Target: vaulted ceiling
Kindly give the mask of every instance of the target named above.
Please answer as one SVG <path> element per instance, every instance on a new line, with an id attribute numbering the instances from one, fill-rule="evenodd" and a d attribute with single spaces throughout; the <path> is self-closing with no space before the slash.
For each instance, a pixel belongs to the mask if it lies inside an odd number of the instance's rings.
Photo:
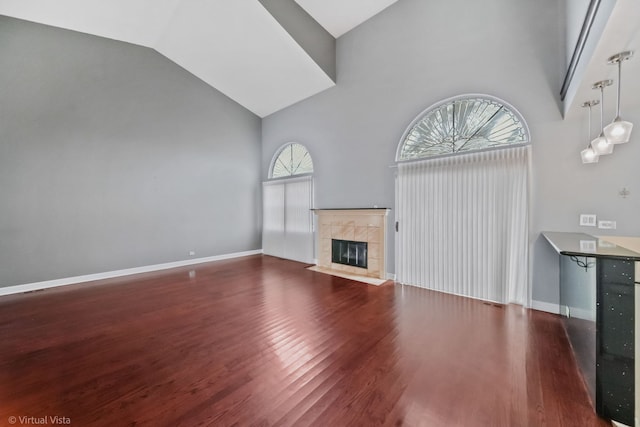
<path id="1" fill-rule="evenodd" d="M 324 31 L 332 42 L 333 67 L 335 68 L 335 41 L 331 37 L 338 37 L 387 7 L 397 0 L 212 0 L 0 0 L 0 14 L 140 45 L 154 49 L 259 116 L 263 117 L 331 87 L 335 85 L 335 73 L 314 54 L 312 45 L 327 42 L 310 40 L 308 35 L 296 38 L 294 32 L 287 30 L 286 17 L 308 13 L 316 20 L 308 20 L 320 29 L 314 33 L 321 39 Z"/>
<path id="2" fill-rule="evenodd" d="M 294 0 L 303 8 L 330 33 L 336 38 L 344 34 L 397 1 L 398 0 Z"/>
<path id="3" fill-rule="evenodd" d="M 259 116 L 263 117 L 327 89 L 335 85 L 335 39 L 392 5 L 398 0 L 58 0 L 0 0 L 0 14 L 140 45 L 154 49 Z M 640 2 L 636 0 L 609 0 L 610 11 L 594 49 L 584 55 L 580 72 L 574 79 L 570 94 L 565 101 L 564 112 L 567 117 L 582 114 L 581 102 L 599 97 L 591 88 L 593 82 L 607 78 L 617 79 L 616 68 L 605 63 L 611 54 L 640 47 Z M 640 68 L 640 52 L 636 52 L 635 58 L 624 63 L 622 105 L 640 107 Z M 615 91 L 612 87 L 605 94 L 609 111 L 615 103 Z M 292 19 L 308 18 L 296 29 L 288 25 Z M 333 63 L 326 58 L 333 55 Z"/>
<path id="4" fill-rule="evenodd" d="M 626 108 L 640 108 L 640 0 L 616 0 L 603 3 L 598 13 L 609 13 L 603 20 L 603 27 L 599 33 L 595 35 L 597 41 L 594 45 L 592 51 L 583 53 L 582 64 L 582 70 L 574 79 L 575 86 L 565 101 L 564 109 L 565 117 L 586 117 L 587 113 L 581 105 L 586 101 L 599 99 L 600 95 L 599 91 L 592 88 L 593 83 L 607 79 L 612 79 L 615 83 L 604 91 L 605 110 L 605 122 L 609 121 L 615 116 L 616 92 L 616 86 L 618 82 L 617 66 L 607 64 L 607 60 L 610 56 L 620 52 L 630 50 L 636 52 L 630 60 L 623 62 L 622 69 L 621 103 L 622 111 Z M 610 4 L 609 8 L 604 6 Z"/>

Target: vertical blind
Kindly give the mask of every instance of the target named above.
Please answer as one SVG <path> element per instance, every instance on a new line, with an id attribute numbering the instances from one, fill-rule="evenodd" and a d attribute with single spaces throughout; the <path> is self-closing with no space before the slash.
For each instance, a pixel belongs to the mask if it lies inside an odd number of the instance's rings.
<path id="1" fill-rule="evenodd" d="M 397 212 L 399 224 L 396 264 L 397 279 L 402 283 L 490 301 L 528 305 L 528 183 L 530 146 L 480 152 L 400 164 L 398 169 L 397 196 Z"/>
<path id="2" fill-rule="evenodd" d="M 263 253 L 274 256 L 280 257 L 284 257 L 284 236 L 285 224 L 284 220 L 285 204 L 285 187 L 283 183 L 277 182 L 272 183 L 263 183 L 263 230 L 262 239 Z"/>
<path id="3" fill-rule="evenodd" d="M 268 255 L 309 263 L 313 263 L 313 230 L 312 215 L 313 201 L 313 185 L 312 176 L 305 177 L 263 182 L 263 252 Z"/>

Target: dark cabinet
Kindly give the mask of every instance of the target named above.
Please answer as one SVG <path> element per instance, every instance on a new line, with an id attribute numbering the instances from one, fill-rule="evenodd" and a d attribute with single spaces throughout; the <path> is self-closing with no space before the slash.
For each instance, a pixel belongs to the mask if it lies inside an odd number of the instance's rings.
<path id="1" fill-rule="evenodd" d="M 635 316 L 634 274 L 635 262 L 626 260 L 605 258 L 598 258 L 597 263 L 597 275 L 596 358 L 596 410 L 601 415 L 629 425 L 634 425 L 634 406 L 635 398 L 634 385 L 635 371 L 634 366 L 635 344 L 634 334 Z"/>
<path id="2" fill-rule="evenodd" d="M 640 285 L 640 252 L 632 251 L 601 238 L 582 233 L 545 232 L 543 235 L 560 256 L 560 311 L 563 317 L 563 323 L 578 365 L 597 412 L 601 416 L 629 425 L 634 425 L 636 404 L 635 364 L 636 344 L 635 336 L 636 328 L 636 286 Z"/>

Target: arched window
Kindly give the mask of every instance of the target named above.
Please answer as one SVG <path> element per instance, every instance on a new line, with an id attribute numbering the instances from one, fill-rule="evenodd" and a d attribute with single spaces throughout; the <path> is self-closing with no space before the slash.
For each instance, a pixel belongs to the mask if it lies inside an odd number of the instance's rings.
<path id="1" fill-rule="evenodd" d="M 410 124 L 398 145 L 397 157 L 398 163 L 396 187 L 396 278 L 398 282 L 501 303 L 528 304 L 528 260 L 529 256 L 528 203 L 529 161 L 531 149 L 529 132 L 525 121 L 519 113 L 505 102 L 487 95 L 464 95 L 439 102 L 423 112 Z"/>
<path id="2" fill-rule="evenodd" d="M 275 155 L 270 168 L 269 178 L 280 178 L 313 173 L 313 164 L 311 156 L 306 148 L 302 145 L 298 143 L 287 143 Z"/>
<path id="3" fill-rule="evenodd" d="M 505 102 L 491 96 L 474 94 L 455 97 L 438 102 L 423 112 L 411 123 L 400 142 L 396 157 L 397 161 L 413 160 L 514 145 L 529 143 L 529 131 L 521 115 L 512 107 Z"/>
<path id="4" fill-rule="evenodd" d="M 262 246 L 264 254 L 298 261 L 306 263 L 313 263 L 314 253 L 313 210 L 314 206 L 313 191 L 313 162 L 307 149 L 299 143 L 287 143 L 276 151 L 269 169 L 269 180 L 263 182 L 263 230 Z"/>

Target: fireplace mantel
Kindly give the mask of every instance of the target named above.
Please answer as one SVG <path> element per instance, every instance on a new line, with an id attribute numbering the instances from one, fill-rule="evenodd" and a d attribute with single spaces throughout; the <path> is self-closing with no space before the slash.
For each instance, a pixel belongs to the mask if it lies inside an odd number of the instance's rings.
<path id="1" fill-rule="evenodd" d="M 387 218 L 390 208 L 338 208 L 334 209 L 312 209 L 318 217 L 318 252 L 318 267 L 338 272 L 381 279 L 386 279 L 386 270 L 385 266 L 386 258 L 386 238 Z M 331 257 L 332 239 L 345 240 L 359 242 L 366 242 L 368 246 L 368 257 L 367 268 L 363 268 L 333 263 Z"/>

